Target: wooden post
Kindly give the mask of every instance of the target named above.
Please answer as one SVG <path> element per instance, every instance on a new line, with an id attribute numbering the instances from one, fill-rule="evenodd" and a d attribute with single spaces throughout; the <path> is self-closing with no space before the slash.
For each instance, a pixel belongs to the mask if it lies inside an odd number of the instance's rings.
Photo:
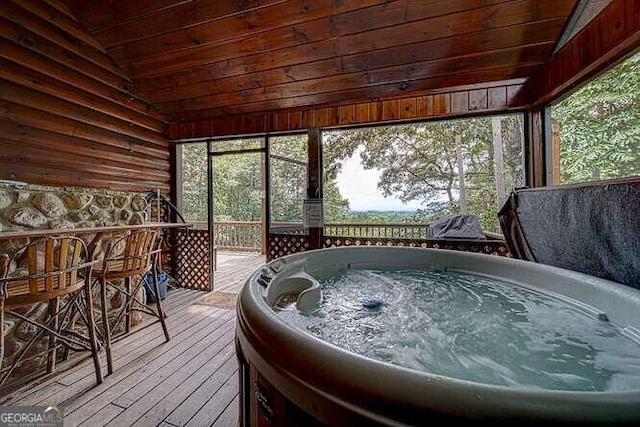
<path id="1" fill-rule="evenodd" d="M 267 182 L 268 184 L 266 167 L 267 157 L 267 153 L 262 153 L 261 156 L 261 251 L 264 256 L 267 252 L 267 236 L 268 230 L 267 217 L 268 219 L 267 211 L 268 207 L 267 200 Z"/>
<path id="2" fill-rule="evenodd" d="M 322 190 L 321 141 L 321 136 L 320 129 L 316 127 L 310 127 L 308 133 L 308 155 L 307 184 L 307 197 L 311 200 L 322 200 L 323 195 Z M 322 249 L 322 240 L 323 228 L 318 227 L 308 228 L 310 243 L 310 249 Z"/>
<path id="3" fill-rule="evenodd" d="M 551 136 L 546 134 L 548 126 L 545 125 L 545 111 L 543 107 L 535 106 L 527 112 L 525 121 L 526 127 L 527 140 L 525 140 L 525 148 L 527 179 L 526 184 L 531 187 L 538 187 L 546 185 L 546 167 L 545 140 Z"/>
<path id="4" fill-rule="evenodd" d="M 560 126 L 556 119 L 551 119 L 551 141 L 552 147 L 551 151 L 552 171 L 552 185 L 560 185 L 560 174 L 561 170 L 560 163 Z"/>

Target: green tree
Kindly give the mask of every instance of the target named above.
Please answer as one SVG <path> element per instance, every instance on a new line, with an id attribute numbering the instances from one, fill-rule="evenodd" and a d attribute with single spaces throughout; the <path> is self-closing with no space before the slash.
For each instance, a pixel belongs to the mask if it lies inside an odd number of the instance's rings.
<path id="1" fill-rule="evenodd" d="M 303 202 L 306 197 L 307 179 L 307 134 L 275 137 L 270 139 L 271 163 L 270 167 L 271 195 L 271 208 L 272 222 L 302 222 L 302 214 Z M 323 183 L 323 196 L 326 208 L 325 213 L 327 222 L 340 221 L 346 218 L 348 214 L 348 201 L 342 197 L 335 183 L 335 175 L 325 174 L 325 179 Z M 336 170 L 330 164 L 328 170 Z"/>
<path id="2" fill-rule="evenodd" d="M 227 154 L 213 157 L 214 201 L 215 218 L 219 221 L 259 221 L 261 217 L 261 165 L 260 154 Z M 306 197 L 307 165 L 307 134 L 274 137 L 270 139 L 271 165 L 271 213 L 273 222 L 302 222 L 302 213 L 303 201 Z M 196 221 L 207 221 L 207 143 L 193 143 L 182 145 L 182 189 L 183 195 L 182 212 L 186 219 Z M 334 218 L 346 218 L 348 210 L 348 202 L 340 194 L 334 182 L 328 181 L 324 183 L 324 196 L 329 208 L 328 215 Z M 256 148 L 260 146 L 257 140 L 232 140 L 228 141 L 216 141 L 214 147 L 218 151 L 237 150 L 239 145 L 248 148 Z"/>
<path id="3" fill-rule="evenodd" d="M 181 175 L 182 185 L 182 201 L 181 212 L 187 221 L 207 221 L 207 143 L 192 143 L 190 144 L 183 144 L 181 149 L 182 153 L 182 171 Z"/>
<path id="4" fill-rule="evenodd" d="M 254 153 L 245 153 L 243 154 L 229 154 L 213 158 L 213 184 L 214 216 L 217 221 L 261 221 L 261 163 L 260 154 Z M 206 187 L 203 192 L 206 196 Z"/>
<path id="5" fill-rule="evenodd" d="M 393 196 L 403 201 L 419 201 L 425 206 L 407 221 L 429 221 L 446 214 L 459 212 L 459 189 L 460 183 L 456 152 L 456 138 L 459 137 L 463 154 L 464 172 L 463 181 L 466 189 L 468 212 L 477 215 L 486 230 L 497 231 L 498 227 L 496 215 L 499 207 L 496 199 L 491 120 L 487 117 L 460 120 L 429 122 L 330 132 L 326 135 L 325 156 L 333 168 L 328 170 L 337 175 L 342 163 L 339 159 L 346 159 L 359 151 L 362 165 L 366 169 L 376 169 L 382 172 L 378 187 L 384 197 Z M 501 117 L 506 192 L 521 181 L 522 171 L 522 136 L 520 116 Z"/>
<path id="6" fill-rule="evenodd" d="M 640 52 L 632 56 L 552 106 L 551 115 L 559 126 L 561 183 L 570 183 L 627 176 L 640 175 Z"/>

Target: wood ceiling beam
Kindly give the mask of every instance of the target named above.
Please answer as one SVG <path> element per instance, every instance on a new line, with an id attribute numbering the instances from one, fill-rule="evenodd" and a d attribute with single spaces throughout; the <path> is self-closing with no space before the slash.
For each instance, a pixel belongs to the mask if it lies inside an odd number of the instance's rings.
<path id="1" fill-rule="evenodd" d="M 522 9 L 521 2 L 511 2 L 474 9 L 447 15 L 441 15 L 421 21 L 413 22 L 324 40 L 236 58 L 198 67 L 193 70 L 180 70 L 191 82 L 221 78 L 278 68 L 340 56 L 345 56 L 431 40 L 442 39 L 462 34 L 468 34 L 527 23 L 533 21 L 541 21 L 564 17 L 557 5 L 562 4 L 568 5 L 574 0 L 560 0 L 555 7 L 541 7 L 535 12 Z M 147 68 L 136 73 L 133 68 L 129 68 L 133 79 L 143 87 L 142 75 L 157 76 L 165 72 L 162 67 L 148 64 Z M 519 34 L 523 41 L 527 34 Z M 480 33 L 481 40 L 485 37 Z"/>
<path id="2" fill-rule="evenodd" d="M 219 79 L 191 81 L 192 76 L 188 75 L 189 83 L 184 85 L 185 75 L 176 75 L 171 80 L 169 76 L 153 79 L 144 79 L 140 84 L 146 98 L 153 102 L 162 102 L 199 97 L 206 93 L 214 94 L 272 86 L 287 83 L 337 75 L 360 71 L 365 72 L 385 67 L 428 61 L 454 56 L 492 51 L 521 46 L 521 38 L 524 33 L 529 44 L 554 43 L 557 35 L 564 23 L 564 19 L 557 18 L 552 20 L 524 24 L 502 29 L 495 29 L 480 33 L 455 36 L 451 38 L 434 40 L 347 56 L 333 58 L 243 75 Z M 543 58 L 549 52 L 541 52 Z M 171 83 L 172 87 L 161 87 Z"/>
<path id="3" fill-rule="evenodd" d="M 308 21 L 335 14 L 339 14 L 369 5 L 378 3 L 396 2 L 400 0 L 354 0 L 336 3 L 335 0 L 290 0 L 284 3 L 279 3 L 273 6 L 184 29 L 180 29 L 150 38 L 122 45 L 106 43 L 105 46 L 116 61 L 122 64 L 126 64 L 133 58 L 139 58 L 163 53 L 169 51 L 177 51 L 249 35 L 255 35 L 262 32 L 277 28 L 295 25 Z"/>
<path id="4" fill-rule="evenodd" d="M 381 100 L 419 94 L 424 95 L 441 92 L 445 88 L 452 90 L 460 86 L 487 87 L 481 83 L 496 82 L 507 79 L 514 79 L 521 82 L 541 68 L 539 64 L 531 64 L 514 69 L 513 67 L 499 68 L 475 71 L 467 71 L 456 74 L 407 82 L 378 85 L 372 92 L 372 88 L 358 88 L 336 92 L 329 92 L 298 97 L 277 99 L 261 102 L 248 102 L 232 106 L 190 111 L 180 111 L 167 114 L 167 119 L 171 122 L 186 120 L 196 120 L 205 118 L 276 110 L 289 108 L 311 106 L 317 107 L 325 105 L 341 105 L 359 102 Z"/>
<path id="5" fill-rule="evenodd" d="M 489 69 L 508 67 L 518 70 L 522 65 L 543 64 L 544 53 L 552 49 L 553 41 L 535 45 L 466 55 L 425 62 L 383 68 L 366 72 L 359 72 L 266 87 L 199 97 L 190 99 L 156 104 L 159 109 L 168 114 L 179 112 L 237 105 L 249 102 L 262 102 L 276 99 L 297 98 L 329 92 L 342 92 L 356 88 L 368 89 L 368 96 L 375 96 L 377 86 L 397 83 L 399 88 L 411 86 L 413 81 L 449 76 L 451 80 L 445 86 L 454 86 L 459 73 Z"/>
<path id="6" fill-rule="evenodd" d="M 161 75 L 166 73 L 219 62 L 277 51 L 286 51 L 295 48 L 294 56 L 298 57 L 305 52 L 309 54 L 319 49 L 333 49 L 338 40 L 353 44 L 354 35 L 361 34 L 365 37 L 377 37 L 377 43 L 386 43 L 384 39 L 379 38 L 385 29 L 389 29 L 390 33 L 402 32 L 409 40 L 395 44 L 405 44 L 424 40 L 423 33 L 425 26 L 419 21 L 477 9 L 481 6 L 508 2 L 513 0 L 489 0 L 482 2 L 475 0 L 452 0 L 445 2 L 433 0 L 407 3 L 405 8 L 400 7 L 405 2 L 385 3 L 315 20 L 256 34 L 250 34 L 242 38 L 204 45 L 185 50 L 165 52 L 149 57 L 138 57 L 124 63 L 132 78 Z M 446 20 L 437 20 L 435 24 L 447 25 Z M 117 50 L 112 48 L 112 53 L 117 56 Z"/>
<path id="7" fill-rule="evenodd" d="M 65 4 L 63 0 L 44 0 L 48 5 L 54 8 L 68 17 L 77 22 L 78 22 L 75 15 L 73 13 L 69 7 Z"/>
<path id="8" fill-rule="evenodd" d="M 190 31 L 191 27 L 212 23 L 223 23 L 236 17 L 245 22 L 251 22 L 251 17 L 257 15 L 261 9 L 272 7 L 287 1 L 288 0 L 254 0 L 250 2 L 239 2 L 235 0 L 218 0 L 214 2 L 207 0 L 198 0 L 181 4 L 174 7 L 149 14 L 145 16 L 135 17 L 125 22 L 121 21 L 110 27 L 93 32 L 108 48 L 138 41 L 161 35 L 183 30 Z"/>
<path id="9" fill-rule="evenodd" d="M 155 0 L 151 1 L 139 0 L 63 0 L 73 12 L 77 19 L 91 32 L 116 25 L 119 23 L 137 19 L 145 15 L 172 8 L 184 3 L 187 3 L 193 0 Z"/>
<path id="10" fill-rule="evenodd" d="M 117 0 L 102 3 L 96 0 L 63 0 L 127 74 L 124 80 L 142 99 L 151 100 L 172 120 L 198 118 L 321 105 L 343 105 L 370 100 L 391 99 L 422 92 L 431 93 L 447 88 L 512 79 L 527 79 L 549 58 L 550 52 L 577 0 L 221 0 L 156 0 L 152 2 Z M 104 92 L 82 96 L 77 101 L 90 110 L 95 97 L 105 97 Z M 70 26 L 65 13 L 57 11 L 59 25 Z M 63 98 L 70 88 L 63 84 L 53 87 Z M 61 0 L 36 0 L 45 4 L 38 15 L 50 5 Z M 89 68 L 84 59 L 78 72 L 86 74 Z M 146 140 L 143 129 L 136 129 L 136 138 Z M 124 115 L 109 114 L 119 121 L 126 115 L 139 113 L 127 111 Z M 59 52 L 44 53 L 26 46 L 38 54 L 48 56 Z M 117 80 L 112 77 L 104 84 L 113 85 Z M 99 82 L 108 76 L 97 72 Z M 72 114 L 54 109 L 55 114 Z M 143 127 L 155 125 L 151 119 Z M 100 121 L 100 117 L 92 115 L 91 120 Z M 21 43 L 13 35 L 12 43 Z"/>

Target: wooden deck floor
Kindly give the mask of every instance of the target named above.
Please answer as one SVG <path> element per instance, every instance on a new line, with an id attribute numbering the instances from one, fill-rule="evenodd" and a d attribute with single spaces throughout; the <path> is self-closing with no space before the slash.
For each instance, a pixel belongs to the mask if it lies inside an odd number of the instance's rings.
<path id="1" fill-rule="evenodd" d="M 219 251 L 217 257 L 217 267 L 214 273 L 214 291 L 236 293 L 241 289 L 250 273 L 254 271 L 265 263 L 265 256 L 263 255 L 251 252 L 237 252 Z"/>
<path id="2" fill-rule="evenodd" d="M 181 289 L 169 290 L 165 305 L 171 341 L 165 343 L 161 328 L 157 323 L 138 330 L 115 344 L 113 350 L 116 368 L 112 375 L 106 376 L 103 384 L 96 386 L 92 362 L 86 360 L 36 385 L 27 386 L 12 395 L 4 404 L 19 405 L 55 405 L 63 410 L 65 426 L 157 426 L 235 426 L 238 412 L 237 367 L 234 344 L 235 310 L 207 303 L 210 293 Z M 218 254 L 218 270 L 214 280 L 215 291 L 237 292 L 244 281 L 265 259 L 254 254 L 224 254 Z M 106 360 L 102 366 L 106 373 Z"/>

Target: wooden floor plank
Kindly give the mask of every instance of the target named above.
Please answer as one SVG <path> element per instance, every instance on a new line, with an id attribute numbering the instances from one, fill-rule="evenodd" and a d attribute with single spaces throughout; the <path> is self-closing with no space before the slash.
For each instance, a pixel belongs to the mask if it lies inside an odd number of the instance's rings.
<path id="1" fill-rule="evenodd" d="M 40 388 L 33 393 L 31 393 L 23 397 L 17 402 L 12 404 L 18 404 L 24 406 L 34 406 L 41 402 L 42 400 L 61 392 L 67 388 L 67 385 L 55 382 L 50 383 L 49 382 L 45 388 Z M 40 393 L 38 392 L 44 390 L 44 393 Z"/>
<path id="2" fill-rule="evenodd" d="M 91 358 L 77 357 L 69 361 L 65 371 L 25 387 L 12 395 L 6 402 L 13 405 L 56 405 L 63 409 L 65 425 L 74 426 L 128 425 L 173 427 L 186 425 L 214 425 L 218 427 L 236 427 L 238 408 L 237 363 L 234 344 L 235 310 L 203 304 L 201 300 L 209 294 L 205 292 L 178 288 L 169 290 L 163 306 L 168 315 L 167 319 L 171 340 L 165 344 L 160 325 L 150 325 L 148 320 L 137 326 L 135 332 L 114 343 L 113 351 L 116 368 L 114 374 L 105 377 L 104 383 L 96 387 Z M 238 293 L 249 275 L 264 263 L 264 256 L 254 253 L 231 253 L 219 252 L 214 292 Z M 106 361 L 102 365 L 106 372 Z"/>
<path id="3" fill-rule="evenodd" d="M 196 370 L 209 359 L 213 357 L 226 347 L 233 342 L 234 331 L 230 330 L 213 343 L 207 343 L 206 346 L 196 348 L 197 353 L 190 355 L 189 363 L 179 368 L 167 365 L 156 377 L 150 377 L 148 381 L 144 381 L 114 401 L 114 403 L 128 408 L 123 414 L 114 420 L 114 425 L 130 425 L 141 417 L 153 406 L 155 401 L 163 398 L 172 391 L 170 386 L 177 386 L 188 377 L 191 371 Z M 221 357 L 225 359 L 233 356 L 233 348 L 229 347 Z M 139 398 L 144 395 L 144 399 Z"/>
<path id="4" fill-rule="evenodd" d="M 189 421 L 186 425 L 188 427 L 209 426 L 215 422 L 238 394 L 238 385 L 237 370 L 210 399 Z"/>
<path id="5" fill-rule="evenodd" d="M 147 334 L 136 336 L 134 334 L 125 340 L 117 342 L 113 348 L 118 350 L 112 352 L 114 361 L 114 365 L 124 365 L 133 357 L 150 349 L 165 343 L 165 339 L 158 328 L 152 330 Z M 205 326 L 199 322 L 206 322 L 208 317 L 213 316 L 217 313 L 218 309 L 202 309 L 197 306 L 190 306 L 181 316 L 168 322 L 168 328 L 171 339 L 170 342 L 185 333 L 185 331 L 199 325 L 203 327 Z M 78 369 L 62 377 L 59 382 L 71 385 L 79 379 L 92 374 L 92 365 L 88 365 L 82 370 Z M 106 358 L 103 365 L 106 366 Z M 200 318 L 198 321 L 196 317 Z"/>
<path id="6" fill-rule="evenodd" d="M 29 399 L 28 396 L 48 387 L 52 387 L 52 395 L 56 390 L 56 384 L 60 384 L 69 385 L 86 376 L 93 375 L 93 363 L 82 363 L 82 361 L 89 361 L 89 355 L 84 353 L 81 357 L 73 356 L 69 362 L 59 365 L 58 368 L 61 372 L 54 377 L 42 380 L 38 383 L 29 385 L 11 395 L 25 400 L 25 405 L 35 405 L 40 400 Z M 149 328 L 142 329 L 138 328 L 135 333 L 125 338 L 122 342 L 125 351 L 114 356 L 115 360 L 125 356 L 129 351 L 134 351 L 158 334 L 153 325 Z M 185 321 L 187 326 L 193 322 L 192 315 L 183 308 L 185 307 L 181 305 L 169 310 L 167 322 L 171 334 L 175 335 L 184 329 Z M 180 289 L 188 298 L 185 302 L 190 303 L 201 298 L 206 293 L 190 290 Z M 107 364 L 102 353 L 102 357 L 103 367 Z M 165 340 L 163 339 L 155 345 L 161 344 Z M 15 401 L 15 398 L 9 397 L 10 401 Z M 71 365 L 75 369 L 68 369 Z M 156 328 L 161 327 L 157 324 Z"/>
<path id="7" fill-rule="evenodd" d="M 73 397 L 73 392 L 82 391 L 81 388 L 86 387 L 92 388 L 94 384 L 92 368 L 92 363 L 85 360 L 84 364 L 79 366 L 77 371 L 87 373 L 78 377 L 76 381 L 68 385 L 66 389 L 60 393 L 55 393 L 51 398 L 56 399 L 58 401 L 67 399 Z M 156 349 L 164 343 L 164 339 L 159 336 L 161 332 L 157 331 L 158 336 L 153 340 L 144 343 L 148 348 L 142 347 L 137 350 L 141 351 L 130 353 L 121 358 L 122 364 L 127 367 L 120 371 L 116 371 L 117 375 L 122 375 L 131 370 L 130 363 L 147 359 L 153 356 L 143 350 Z M 189 333 L 179 334 L 175 335 L 174 340 L 167 343 L 169 348 L 173 346 L 177 345 L 189 337 Z M 190 327 L 204 328 L 207 324 L 207 320 L 212 321 L 206 318 L 199 322 L 186 325 Z M 41 396 L 42 402 L 46 403 L 50 397 L 46 395 L 47 390 L 42 390 L 38 392 Z M 210 307 L 209 314 L 214 315 L 219 311 Z M 117 355 L 120 346 L 116 345 L 113 352 Z M 104 380 L 111 378 L 114 376 L 106 376 Z M 91 394 L 95 391 L 91 389 Z M 21 400 L 15 403 L 19 404 Z"/>
<path id="8" fill-rule="evenodd" d="M 218 267 L 214 274 L 214 291 L 236 293 L 240 291 L 246 280 L 251 274 L 265 263 L 265 256 L 259 253 L 249 252 L 244 253 L 230 252 L 218 252 Z"/>
<path id="9" fill-rule="evenodd" d="M 113 373 L 114 379 L 106 384 L 98 386 L 86 393 L 67 402 L 62 405 L 69 414 L 68 418 L 72 421 L 79 422 L 91 416 L 96 410 L 112 402 L 138 384 L 144 381 L 150 376 L 155 374 L 174 359 L 179 361 L 183 357 L 189 357 L 192 352 L 184 354 L 205 338 L 211 330 L 205 330 L 193 335 L 171 351 L 162 354 L 155 352 L 149 353 L 150 357 L 130 364 L 124 370 Z M 233 319 L 224 318 L 227 329 L 233 326 Z M 76 406 L 77 410 L 71 411 Z"/>
<path id="10" fill-rule="evenodd" d="M 217 345 L 212 346 L 188 364 L 178 370 L 151 391 L 145 395 L 144 399 L 140 399 L 130 406 L 119 417 L 114 420 L 114 425 L 135 425 L 142 426 L 155 425 L 162 421 L 166 415 L 162 408 L 171 405 L 172 397 L 181 400 L 188 396 L 190 392 L 198 385 L 187 384 L 195 382 L 201 383 L 205 378 L 229 360 L 235 358 L 235 350 L 233 342 L 234 334 L 230 333 L 227 339 L 223 338 L 219 340 L 224 347 L 215 353 Z M 203 369 L 204 365 L 209 365 L 209 369 Z M 162 401 L 162 405 L 155 404 Z M 181 387 L 186 382 L 185 386 Z"/>
<path id="11" fill-rule="evenodd" d="M 80 424 L 76 424 L 79 426 L 86 427 L 92 427 L 102 425 L 111 420 L 124 411 L 124 409 L 112 404 L 109 404 L 98 411 L 91 417 Z M 65 419 L 65 423 L 68 425 L 76 425 L 71 423 Z"/>
<path id="12" fill-rule="evenodd" d="M 237 395 L 216 421 L 212 425 L 212 427 L 237 427 L 238 423 L 239 405 L 239 398 Z"/>
<path id="13" fill-rule="evenodd" d="M 237 362 L 234 358 L 227 361 L 195 391 L 191 393 L 172 411 L 166 416 L 165 421 L 169 422 L 176 425 L 184 425 L 190 420 L 197 411 L 205 405 L 212 395 L 216 393 L 219 389 L 237 369 Z"/>
<path id="14" fill-rule="evenodd" d="M 237 367 L 234 344 L 232 341 L 226 348 L 196 371 L 190 373 L 189 377 L 178 386 L 173 388 L 169 393 L 148 410 L 146 414 L 135 423 L 143 426 L 158 424 L 164 420 L 180 425 L 167 417 L 173 413 L 176 408 L 182 406 L 195 407 L 199 409 L 208 399 L 197 399 L 198 395 L 204 395 L 209 396 L 216 392 Z M 196 412 L 192 410 L 191 414 Z"/>
<path id="15" fill-rule="evenodd" d="M 192 306 L 188 309 L 196 312 L 195 316 L 203 316 L 198 322 L 194 317 L 189 321 L 176 327 L 169 326 L 170 332 L 174 332 L 174 339 L 165 344 L 162 333 L 156 330 L 152 339 L 146 341 L 142 340 L 135 350 L 130 352 L 126 351 L 127 342 L 117 342 L 113 350 L 115 366 L 126 366 L 128 371 L 131 368 L 129 364 L 141 357 L 145 357 L 149 351 L 164 346 L 170 348 L 188 338 L 193 331 L 187 334 L 187 330 L 195 328 L 201 329 L 207 326 L 208 316 L 214 316 L 221 310 L 209 307 L 200 308 Z M 53 398 L 57 401 L 72 398 L 76 393 L 81 393 L 87 388 L 92 388 L 95 384 L 92 361 L 87 360 L 76 369 L 68 372 L 66 376 L 60 378 L 60 383 L 67 384 L 67 388 L 59 392 L 43 389 L 36 392 L 30 398 L 31 402 L 36 398 L 40 398 L 35 403 L 49 404 Z M 103 353 L 101 357 L 103 370 L 106 374 L 106 360 Z"/>

